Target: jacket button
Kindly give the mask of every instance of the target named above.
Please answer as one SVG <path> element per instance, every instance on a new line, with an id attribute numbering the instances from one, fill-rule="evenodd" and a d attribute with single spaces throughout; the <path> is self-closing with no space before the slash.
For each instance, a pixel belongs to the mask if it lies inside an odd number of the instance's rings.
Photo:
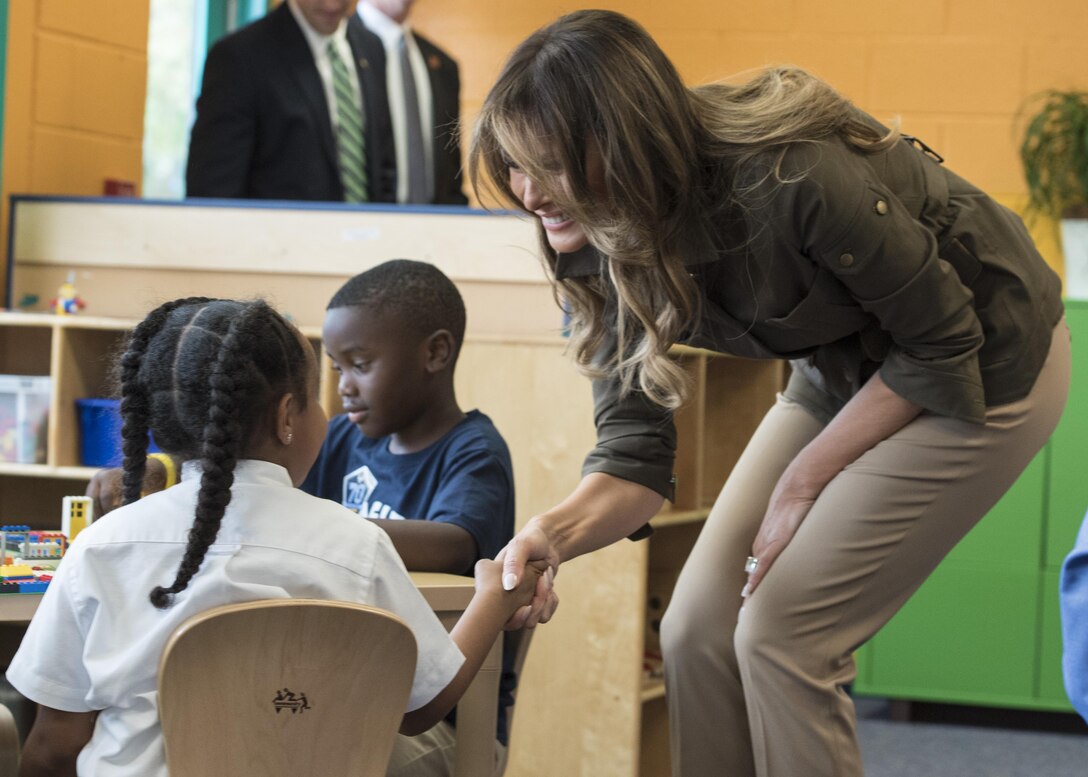
<path id="1" fill-rule="evenodd" d="M 853 254 L 849 253 L 843 253 L 839 258 L 839 262 L 842 267 L 848 267 L 852 266 L 854 262 L 854 258 Z"/>
<path id="2" fill-rule="evenodd" d="M 883 200 L 877 200 L 874 206 L 875 212 L 880 215 L 885 215 L 888 213 L 889 209 L 887 202 Z"/>

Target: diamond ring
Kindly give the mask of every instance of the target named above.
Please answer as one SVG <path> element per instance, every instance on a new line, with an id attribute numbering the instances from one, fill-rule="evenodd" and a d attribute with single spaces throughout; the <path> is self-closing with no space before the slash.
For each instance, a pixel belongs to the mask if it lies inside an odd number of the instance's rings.
<path id="1" fill-rule="evenodd" d="M 746 561 L 744 569 L 747 574 L 753 574 L 757 569 L 759 563 L 759 559 L 753 556 L 749 556 Z"/>

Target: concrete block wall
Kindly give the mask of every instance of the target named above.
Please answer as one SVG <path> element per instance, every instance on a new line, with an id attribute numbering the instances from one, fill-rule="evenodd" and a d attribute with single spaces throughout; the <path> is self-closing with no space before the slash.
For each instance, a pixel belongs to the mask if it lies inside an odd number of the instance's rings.
<path id="1" fill-rule="evenodd" d="M 14 193 L 43 193 L 65 195 L 101 195 L 105 178 L 134 182 L 138 190 L 142 175 L 142 144 L 147 65 L 148 0 L 13 0 L 9 7 L 4 125 L 3 174 L 0 236 L 7 236 L 8 195 Z M 5 269 L 0 264 L 0 282 Z"/>

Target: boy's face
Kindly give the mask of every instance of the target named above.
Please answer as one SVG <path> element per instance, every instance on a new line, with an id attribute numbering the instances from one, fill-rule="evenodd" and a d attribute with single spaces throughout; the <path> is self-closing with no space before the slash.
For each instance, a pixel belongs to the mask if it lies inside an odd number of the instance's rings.
<path id="1" fill-rule="evenodd" d="M 428 405 L 427 388 L 430 376 L 426 368 L 426 339 L 412 332 L 392 316 L 379 314 L 359 305 L 327 310 L 322 332 L 324 347 L 339 374 L 338 390 L 349 419 L 368 437 L 377 438 L 412 430 L 420 421 Z"/>

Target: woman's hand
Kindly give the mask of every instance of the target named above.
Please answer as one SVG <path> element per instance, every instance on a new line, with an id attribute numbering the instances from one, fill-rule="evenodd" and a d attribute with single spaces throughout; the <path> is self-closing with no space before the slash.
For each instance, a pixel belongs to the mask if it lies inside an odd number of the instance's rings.
<path id="1" fill-rule="evenodd" d="M 544 561 L 531 561 L 525 565 L 523 574 L 517 586 L 513 589 L 505 589 L 502 584 L 503 569 L 501 561 L 482 559 L 476 562 L 474 569 L 475 586 L 477 594 L 493 597 L 503 608 L 502 619 L 508 623 L 522 610 L 528 608 L 535 594 L 538 581 L 551 572 Z"/>
<path id="2" fill-rule="evenodd" d="M 554 580 L 560 561 L 559 553 L 554 543 L 534 519 L 527 524 L 495 558 L 503 564 L 503 587 L 507 590 L 515 590 L 525 575 L 527 565 L 544 563 L 547 570 L 537 579 L 534 594 L 530 603 L 517 611 L 506 624 L 506 630 L 516 630 L 524 627 L 531 628 L 550 619 L 558 606 L 558 598 L 553 589 Z"/>
<path id="3" fill-rule="evenodd" d="M 782 474 L 770 498 L 768 508 L 752 548 L 752 557 L 756 562 L 741 595 L 746 597 L 754 592 L 777 558 L 793 538 L 799 526 L 826 485 L 843 470 L 871 448 L 892 436 L 919 415 L 921 407 L 899 396 L 886 385 L 878 371 L 835 417 L 797 456 Z"/>
<path id="4" fill-rule="evenodd" d="M 662 496 L 642 485 L 603 473 L 596 472 L 585 475 L 576 489 L 560 504 L 530 520 L 495 559 L 503 562 L 503 585 L 508 591 L 518 586 L 527 563 L 538 561 L 547 564 L 547 570 L 537 582 L 532 603 L 514 615 L 507 624 L 507 630 L 531 627 L 549 620 L 558 606 L 558 600 L 552 587 L 560 562 L 603 547 L 627 536 L 647 523 L 659 510 L 664 500 Z"/>
<path id="5" fill-rule="evenodd" d="M 790 467 L 784 472 L 773 492 L 764 519 L 752 547 L 752 557 L 758 560 L 754 570 L 749 573 L 748 581 L 740 594 L 745 598 L 754 591 L 777 558 L 790 542 L 815 501 L 822 487 L 807 485 L 793 475 Z"/>

